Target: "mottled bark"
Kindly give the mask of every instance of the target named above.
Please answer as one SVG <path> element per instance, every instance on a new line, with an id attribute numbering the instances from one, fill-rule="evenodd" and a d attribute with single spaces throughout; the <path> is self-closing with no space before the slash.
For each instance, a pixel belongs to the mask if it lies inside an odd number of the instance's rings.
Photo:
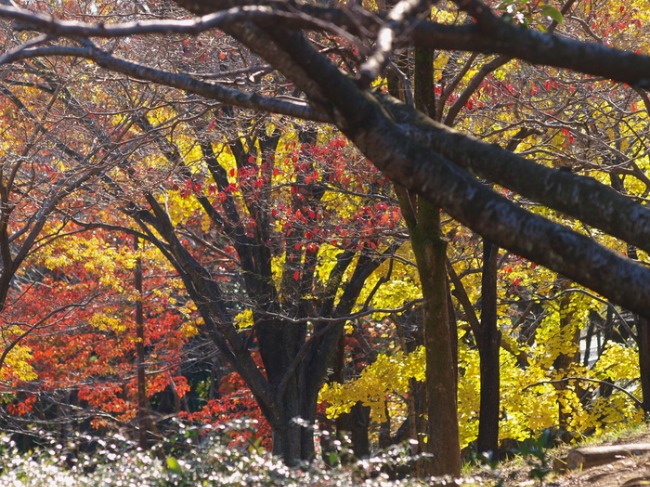
<path id="1" fill-rule="evenodd" d="M 432 475 L 460 475 L 460 451 L 456 395 L 456 379 L 453 348 L 455 341 L 451 335 L 452 331 L 449 325 L 448 291 L 446 268 L 446 241 L 441 237 L 439 211 L 424 201 L 420 201 L 418 225 L 411 233 L 411 239 L 420 277 L 423 297 L 424 325 L 424 337 L 426 352 L 426 386 L 428 426 L 426 451 L 434 456 L 425 468 L 425 473 Z"/>

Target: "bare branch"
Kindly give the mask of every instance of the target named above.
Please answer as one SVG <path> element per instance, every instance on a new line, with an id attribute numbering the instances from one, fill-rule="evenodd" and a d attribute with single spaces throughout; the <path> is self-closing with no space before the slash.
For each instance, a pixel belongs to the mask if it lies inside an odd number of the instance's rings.
<path id="1" fill-rule="evenodd" d="M 408 21 L 408 17 L 420 12 L 429 3 L 422 0 L 402 0 L 397 3 L 390 12 L 385 22 L 378 32 L 374 51 L 362 65 L 359 70 L 357 77 L 359 86 L 363 89 L 367 89 L 370 85 L 382 72 L 387 65 L 394 46 L 394 42 L 399 32 L 404 30 Z"/>
<path id="2" fill-rule="evenodd" d="M 89 59 L 99 66 L 137 79 L 144 80 L 179 89 L 227 104 L 255 110 L 259 110 L 291 116 L 306 120 L 326 122 L 331 121 L 327 115 L 305 103 L 291 100 L 267 97 L 254 93 L 246 93 L 221 86 L 219 84 L 198 80 L 186 74 L 173 73 L 161 70 L 116 57 L 109 53 L 100 49 L 93 45 L 87 45 L 83 47 L 61 46 L 40 47 L 19 49 L 7 53 L 0 57 L 0 65 L 24 59 L 51 56 L 65 56 Z"/>

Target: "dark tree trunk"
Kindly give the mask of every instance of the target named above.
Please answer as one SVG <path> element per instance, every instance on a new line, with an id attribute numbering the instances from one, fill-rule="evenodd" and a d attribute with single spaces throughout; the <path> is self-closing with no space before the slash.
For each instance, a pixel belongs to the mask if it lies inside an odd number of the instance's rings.
<path id="1" fill-rule="evenodd" d="M 650 327 L 650 323 L 647 318 L 639 317 L 636 323 L 637 333 L 637 340 L 639 355 L 640 378 L 642 391 L 642 408 L 646 414 L 650 413 Z"/>
<path id="2" fill-rule="evenodd" d="M 316 405 L 316 397 L 308 389 L 305 379 L 304 370 L 300 363 L 296 363 L 296 358 L 305 339 L 305 325 L 286 323 L 282 321 L 265 321 L 263 317 L 256 317 L 256 328 L 260 350 L 269 382 L 274 392 L 274 399 L 270 414 L 264 414 L 272 427 L 273 444 L 272 452 L 283 459 L 287 465 L 294 466 L 303 461 L 310 461 L 314 454 L 313 434 L 312 423 L 315 419 Z"/>
<path id="3" fill-rule="evenodd" d="M 484 239 L 483 244 L 483 268 L 481 294 L 481 321 L 477 336 L 477 341 L 480 360 L 480 396 L 479 429 L 477 444 L 478 452 L 494 456 L 498 448 L 500 389 L 500 368 L 499 357 L 501 334 L 497 326 L 497 294 L 496 281 L 498 248 Z"/>
<path id="4" fill-rule="evenodd" d="M 646 414 L 650 413 L 650 326 L 650 321 L 646 318 L 641 316 L 637 316 L 636 323 L 636 340 L 638 349 L 640 378 L 642 394 L 642 406 L 643 410 Z M 638 260 L 638 254 L 635 246 L 628 245 L 627 252 L 630 259 Z"/>
<path id="5" fill-rule="evenodd" d="M 355 458 L 367 458 L 370 454 L 370 439 L 369 435 L 370 417 L 370 407 L 364 406 L 361 402 L 357 402 L 352 408 L 350 412 L 342 415 L 336 420 L 337 433 L 340 435 L 349 434 L 353 454 Z"/>
<path id="6" fill-rule="evenodd" d="M 295 466 L 302 462 L 310 462 L 314 456 L 314 433 L 312 425 L 316 410 L 316 402 L 307 400 L 300 392 L 296 382 L 288 386 L 285 393 L 276 404 L 277 419 L 271 424 L 273 445 L 272 450 L 273 454 L 283 459 L 288 466 Z"/>
<path id="7" fill-rule="evenodd" d="M 353 453 L 356 458 L 363 458 L 369 456 L 370 452 L 369 426 L 370 424 L 370 408 L 365 406 L 358 401 L 352 408 L 350 412 L 341 414 L 336 420 L 336 431 L 338 439 L 342 440 L 349 434 Z M 338 346 L 335 369 L 332 379 L 337 382 L 343 384 L 346 379 L 345 366 L 346 368 L 346 344 L 345 336 L 341 335 Z"/>

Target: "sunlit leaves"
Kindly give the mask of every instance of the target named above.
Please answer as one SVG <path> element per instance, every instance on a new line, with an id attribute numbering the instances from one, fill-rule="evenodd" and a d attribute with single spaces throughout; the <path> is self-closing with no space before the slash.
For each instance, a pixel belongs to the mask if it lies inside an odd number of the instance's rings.
<path id="1" fill-rule="evenodd" d="M 324 386 L 320 394 L 320 400 L 328 403 L 326 412 L 329 417 L 334 418 L 349 411 L 358 401 L 371 408 L 371 415 L 375 421 L 382 422 L 386 420 L 386 411 L 391 409 L 394 414 L 398 412 L 405 414 L 404 404 L 400 399 L 409 391 L 409 379 L 424 381 L 424 348 L 419 348 L 409 355 L 402 352 L 396 352 L 390 355 L 380 354 L 374 363 L 364 369 L 359 378 L 343 384 L 331 383 Z"/>

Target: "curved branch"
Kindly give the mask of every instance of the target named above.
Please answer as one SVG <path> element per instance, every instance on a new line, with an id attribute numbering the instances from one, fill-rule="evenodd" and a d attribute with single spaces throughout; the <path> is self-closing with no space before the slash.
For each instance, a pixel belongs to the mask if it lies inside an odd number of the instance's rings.
<path id="1" fill-rule="evenodd" d="M 650 56 L 632 53 L 598 44 L 574 40 L 555 34 L 546 34 L 497 20 L 496 25 L 486 33 L 477 25 L 451 26 L 422 21 L 418 22 L 413 28 L 410 40 L 414 46 L 490 54 L 499 54 L 523 60 L 535 65 L 543 65 L 566 69 L 596 76 L 600 76 L 646 90 L 650 89 Z"/>
<path id="2" fill-rule="evenodd" d="M 632 394 L 624 388 L 617 385 L 611 382 L 607 381 L 589 378 L 581 377 L 565 377 L 565 378 L 554 380 L 541 381 L 528 385 L 522 389 L 522 393 L 523 392 L 533 387 L 541 385 L 549 384 L 553 384 L 564 383 L 572 381 L 579 381 L 590 382 L 609 386 L 623 393 L 632 399 L 635 404 L 638 408 L 642 408 L 643 406 L 642 402 Z"/>
<path id="3" fill-rule="evenodd" d="M 262 96 L 256 93 L 246 93 L 224 87 L 218 84 L 198 80 L 186 74 L 173 73 L 161 70 L 116 57 L 91 45 L 83 47 L 54 46 L 20 49 L 9 52 L 0 57 L 0 65 L 24 59 L 49 56 L 67 56 L 87 59 L 93 61 L 100 67 L 135 78 L 179 89 L 227 104 L 244 108 L 266 111 L 290 116 L 306 120 L 325 122 L 330 121 L 330 117 L 306 103 Z"/>

